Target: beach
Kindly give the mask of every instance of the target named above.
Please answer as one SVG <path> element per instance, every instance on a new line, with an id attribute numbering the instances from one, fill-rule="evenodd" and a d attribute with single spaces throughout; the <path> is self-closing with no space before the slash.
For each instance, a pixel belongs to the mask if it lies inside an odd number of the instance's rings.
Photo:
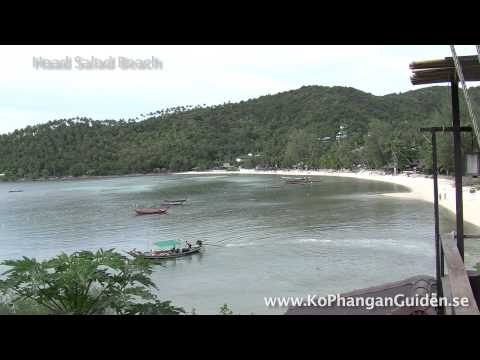
<path id="1" fill-rule="evenodd" d="M 351 172 L 346 171 L 316 170 L 309 171 L 303 170 L 265 170 L 241 169 L 234 172 L 223 170 L 217 170 L 180 173 L 183 174 L 209 175 L 216 174 L 234 174 L 257 175 L 261 174 L 287 176 L 332 176 L 354 178 L 366 180 L 385 182 L 400 185 L 409 189 L 409 192 L 392 193 L 382 194 L 385 196 L 426 201 L 433 204 L 433 179 L 422 174 L 411 175 L 409 176 L 403 174 L 395 175 L 382 175 L 371 171 Z M 464 221 L 480 228 L 480 192 L 470 193 L 470 186 L 463 186 L 463 205 Z M 455 188 L 453 179 L 440 177 L 438 180 L 439 205 L 455 214 Z"/>

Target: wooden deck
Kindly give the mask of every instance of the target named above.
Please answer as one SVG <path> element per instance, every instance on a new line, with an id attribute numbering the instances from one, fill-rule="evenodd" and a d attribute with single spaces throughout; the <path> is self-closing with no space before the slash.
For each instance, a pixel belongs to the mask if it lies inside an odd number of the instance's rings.
<path id="1" fill-rule="evenodd" d="M 440 242 L 442 249 L 441 255 L 444 259 L 445 267 L 442 274 L 440 284 L 432 276 L 417 276 L 403 280 L 341 294 L 342 297 L 371 297 L 392 298 L 398 295 L 406 297 L 423 296 L 441 293 L 451 304 L 454 298 L 467 300 L 467 306 L 446 306 L 441 308 L 425 307 L 382 307 L 371 309 L 364 307 L 354 307 L 332 306 L 328 307 L 308 306 L 302 306 L 292 307 L 287 310 L 286 315 L 434 315 L 441 313 L 448 315 L 480 315 L 479 309 L 471 283 L 479 283 L 476 287 L 477 299 L 480 295 L 480 275 L 476 273 L 472 274 L 467 273 L 461 256 L 458 249 L 454 232 L 440 237 Z"/>
<path id="2" fill-rule="evenodd" d="M 359 297 L 392 298 L 398 295 L 402 295 L 405 297 L 421 296 L 430 295 L 436 292 L 436 282 L 434 278 L 430 276 L 416 276 L 403 280 L 384 284 L 379 286 L 371 287 L 341 294 L 342 297 L 351 297 L 355 298 Z M 325 307 L 304 306 L 300 307 L 292 307 L 287 310 L 286 315 L 435 315 L 437 310 L 431 307 L 426 308 L 420 307 L 380 307 L 369 309 L 366 307 L 349 307 L 337 306 Z"/>
<path id="3" fill-rule="evenodd" d="M 469 278 L 457 246 L 454 233 L 444 235 L 440 237 L 443 255 L 445 261 L 447 273 L 441 277 L 441 283 L 444 296 L 450 300 L 454 298 L 464 298 L 468 299 L 468 306 L 445 307 L 445 315 L 480 315 L 479 309 L 473 292 Z"/>

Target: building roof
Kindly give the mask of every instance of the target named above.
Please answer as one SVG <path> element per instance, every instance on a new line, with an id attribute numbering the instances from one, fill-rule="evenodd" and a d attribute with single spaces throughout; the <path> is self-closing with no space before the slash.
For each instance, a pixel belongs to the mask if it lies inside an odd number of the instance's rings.
<path id="1" fill-rule="evenodd" d="M 412 62 L 409 67 L 413 70 L 413 74 L 411 77 L 411 83 L 415 85 L 422 84 L 427 84 L 449 82 L 456 78 L 456 71 L 454 61 L 452 57 L 447 57 L 443 59 Z M 472 55 L 470 56 L 462 56 L 458 57 L 462 70 L 465 81 L 480 81 L 480 65 L 478 55 Z"/>

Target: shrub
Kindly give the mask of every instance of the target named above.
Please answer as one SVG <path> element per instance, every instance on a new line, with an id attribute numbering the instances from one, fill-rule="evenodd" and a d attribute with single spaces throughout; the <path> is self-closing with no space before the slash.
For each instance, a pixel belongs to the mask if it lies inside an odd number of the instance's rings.
<path id="1" fill-rule="evenodd" d="M 116 314 L 175 314 L 184 313 L 183 309 L 173 306 L 169 301 L 161 302 L 150 290 L 156 287 L 149 277 L 152 272 L 150 264 L 142 259 L 136 258 L 132 260 L 112 250 L 99 250 L 95 253 L 88 251 L 81 251 L 68 255 L 63 253 L 51 259 L 39 262 L 35 259 L 24 257 L 19 260 L 8 260 L 1 263 L 12 268 L 2 274 L 7 278 L 0 280 L 0 290 L 5 295 L 13 297 L 12 304 L 19 304 L 28 301 L 35 304 L 53 314 L 82 314 L 82 315 L 111 313 Z"/>

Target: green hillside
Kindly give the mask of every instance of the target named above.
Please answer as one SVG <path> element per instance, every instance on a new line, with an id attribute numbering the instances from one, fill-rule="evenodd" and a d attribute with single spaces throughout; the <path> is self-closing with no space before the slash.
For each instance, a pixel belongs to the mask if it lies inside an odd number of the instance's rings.
<path id="1" fill-rule="evenodd" d="M 55 120 L 45 124 L 25 128 L 0 137 L 0 173 L 5 173 L 7 179 L 73 175 L 104 175 L 146 172 L 162 169 L 173 171 L 210 168 L 224 162 L 234 162 L 237 157 L 250 153 L 257 155 L 249 165 L 280 166 L 291 166 L 302 162 L 311 167 L 334 168 L 350 168 L 358 166 L 378 168 L 392 163 L 395 153 L 402 168 L 411 160 L 422 159 L 429 165 L 430 151 L 428 140 L 417 129 L 422 126 L 451 124 L 449 88 L 441 86 L 425 88 L 400 94 L 376 96 L 351 88 L 339 87 L 306 86 L 299 89 L 240 102 L 208 107 L 182 107 L 149 113 L 143 121 L 127 120 L 95 120 L 84 118 Z M 444 171 L 451 169 L 451 136 L 445 135 L 439 140 L 440 162 Z M 471 88 L 472 102 L 480 106 L 480 88 Z M 462 98 L 461 104 L 462 120 L 466 125 L 470 123 Z M 465 143 L 471 144 L 470 135 L 466 135 Z"/>

